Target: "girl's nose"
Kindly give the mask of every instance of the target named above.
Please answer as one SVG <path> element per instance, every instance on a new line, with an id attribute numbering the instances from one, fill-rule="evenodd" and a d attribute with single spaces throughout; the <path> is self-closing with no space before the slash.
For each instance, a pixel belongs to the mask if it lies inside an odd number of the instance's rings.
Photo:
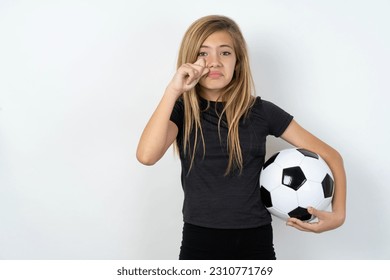
<path id="1" fill-rule="evenodd" d="M 219 56 L 217 55 L 209 55 L 207 58 L 206 64 L 208 68 L 214 67 L 214 68 L 216 67 L 220 67 L 221 65 L 221 61 L 220 63 Z"/>

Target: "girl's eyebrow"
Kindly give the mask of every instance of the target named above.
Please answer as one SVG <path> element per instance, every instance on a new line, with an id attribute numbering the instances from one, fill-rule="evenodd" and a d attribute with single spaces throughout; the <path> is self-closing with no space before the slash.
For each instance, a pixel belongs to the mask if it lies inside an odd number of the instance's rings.
<path id="1" fill-rule="evenodd" d="M 232 49 L 234 48 L 227 44 L 223 44 L 216 47 L 221 47 L 219 48 L 223 47 L 227 47 L 231 49 Z M 201 48 L 211 48 L 211 47 L 206 45 L 202 45 Z"/>

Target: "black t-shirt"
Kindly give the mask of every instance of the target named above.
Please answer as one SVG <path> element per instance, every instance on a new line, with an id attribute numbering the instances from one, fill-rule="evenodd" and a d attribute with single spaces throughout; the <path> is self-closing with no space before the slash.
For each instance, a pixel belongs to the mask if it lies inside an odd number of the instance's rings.
<path id="1" fill-rule="evenodd" d="M 179 129 L 177 139 L 182 167 L 181 180 L 184 193 L 183 214 L 184 222 L 204 227 L 229 229 L 250 228 L 261 226 L 271 222 L 271 217 L 261 201 L 259 183 L 260 172 L 265 160 L 265 150 L 266 136 L 271 135 L 278 137 L 282 134 L 290 123 L 293 117 L 274 104 L 256 97 L 256 101 L 246 118 L 241 120 L 239 127 L 239 136 L 243 159 L 243 169 L 241 175 L 237 169 L 225 175 L 228 163 L 227 138 L 227 128 L 225 118 L 223 118 L 218 130 L 219 113 L 223 107 L 223 102 L 213 102 L 200 99 L 201 121 L 205 144 L 205 155 L 200 133 L 198 133 L 198 143 L 192 168 L 189 170 L 191 162 L 191 152 L 184 153 L 183 148 L 184 105 L 182 99 L 178 99 L 172 112 L 171 119 Z M 194 130 L 191 135 L 191 149 L 193 146 Z"/>

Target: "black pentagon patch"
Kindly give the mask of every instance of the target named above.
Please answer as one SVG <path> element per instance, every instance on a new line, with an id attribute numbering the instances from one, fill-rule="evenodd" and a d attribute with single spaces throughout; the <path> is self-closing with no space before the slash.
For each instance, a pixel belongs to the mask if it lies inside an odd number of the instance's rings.
<path id="1" fill-rule="evenodd" d="M 304 155 L 305 156 L 317 159 L 319 159 L 319 156 L 315 153 L 302 148 L 296 150 L 298 151 Z"/>
<path id="2" fill-rule="evenodd" d="M 282 182 L 282 184 L 295 190 L 297 190 L 306 182 L 306 178 L 301 168 L 299 167 L 290 167 L 292 168 L 287 168 L 283 169 Z"/>
<path id="3" fill-rule="evenodd" d="M 273 206 L 272 203 L 270 192 L 262 186 L 261 185 L 260 192 L 261 198 L 263 202 L 264 205 L 268 208 Z"/>
<path id="4" fill-rule="evenodd" d="M 298 207 L 297 208 L 287 214 L 291 217 L 296 218 L 297 218 L 303 221 L 310 220 L 312 217 L 310 213 L 308 212 L 306 208 Z"/>
<path id="5" fill-rule="evenodd" d="M 272 156 L 264 163 L 263 168 L 264 169 L 274 162 L 276 158 L 279 154 L 279 152 L 277 153 Z"/>
<path id="6" fill-rule="evenodd" d="M 321 184 L 322 184 L 323 191 L 325 199 L 326 198 L 331 197 L 333 194 L 334 186 L 334 182 L 330 175 L 328 173 L 323 180 Z"/>

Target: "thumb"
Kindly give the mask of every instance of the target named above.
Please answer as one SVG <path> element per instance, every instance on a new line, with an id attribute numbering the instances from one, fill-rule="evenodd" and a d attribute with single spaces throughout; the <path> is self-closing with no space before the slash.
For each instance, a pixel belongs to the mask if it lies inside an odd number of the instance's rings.
<path id="1" fill-rule="evenodd" d="M 310 214 L 315 216 L 317 217 L 321 216 L 321 213 L 319 212 L 322 212 L 313 207 L 308 207 L 307 210 Z"/>

